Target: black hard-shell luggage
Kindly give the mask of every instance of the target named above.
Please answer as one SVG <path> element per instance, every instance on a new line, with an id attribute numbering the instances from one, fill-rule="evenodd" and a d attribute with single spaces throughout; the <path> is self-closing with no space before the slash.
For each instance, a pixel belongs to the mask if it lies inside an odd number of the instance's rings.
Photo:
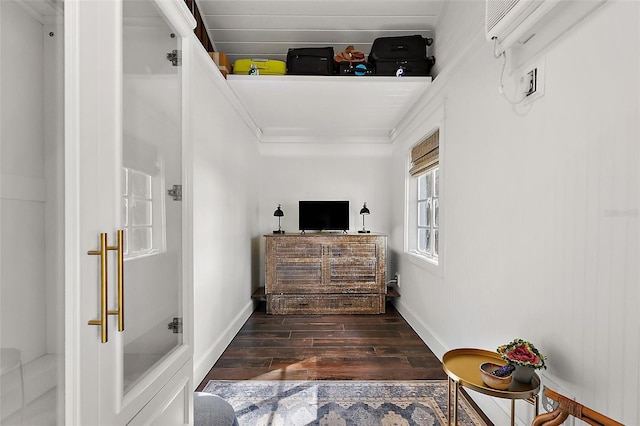
<path id="1" fill-rule="evenodd" d="M 367 63 L 359 63 L 341 62 L 339 65 L 339 74 L 342 75 L 365 76 L 366 75 L 374 75 L 375 71 L 371 65 Z"/>
<path id="2" fill-rule="evenodd" d="M 321 48 L 293 48 L 288 50 L 287 57 L 287 74 L 300 75 L 330 75 L 334 74 L 334 52 L 333 47 L 325 47 Z"/>
<path id="3" fill-rule="evenodd" d="M 410 36 L 384 37 L 376 38 L 373 42 L 369 57 L 369 63 L 375 63 L 380 60 L 399 60 L 422 59 L 427 57 L 426 47 L 432 45 L 433 39 L 429 38 L 424 38 L 420 35 L 412 35 Z"/>
<path id="4" fill-rule="evenodd" d="M 424 59 L 404 60 L 380 60 L 375 63 L 375 71 L 376 75 L 385 76 L 430 76 L 431 69 L 435 62 L 434 57 Z"/>
<path id="5" fill-rule="evenodd" d="M 403 76 L 426 76 L 430 75 L 431 69 L 435 62 L 435 57 L 427 57 L 427 47 L 432 45 L 433 39 L 429 38 L 425 38 L 420 35 L 413 35 L 409 36 L 387 37 L 378 38 L 374 40 L 369 57 L 369 61 L 375 68 L 376 75 Z"/>

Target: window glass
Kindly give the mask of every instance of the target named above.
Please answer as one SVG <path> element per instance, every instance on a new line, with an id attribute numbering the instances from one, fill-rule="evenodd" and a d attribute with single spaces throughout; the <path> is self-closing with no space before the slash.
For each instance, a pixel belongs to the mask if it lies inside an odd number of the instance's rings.
<path id="1" fill-rule="evenodd" d="M 129 173 L 129 187 L 128 189 L 131 193 L 133 197 L 149 199 L 151 198 L 151 176 L 138 171 L 130 170 Z"/>
<path id="2" fill-rule="evenodd" d="M 417 182 L 417 212 L 415 226 L 416 224 L 416 242 L 415 249 L 417 253 L 423 255 L 429 259 L 437 261 L 439 249 L 439 188 L 439 168 L 435 167 L 420 175 L 415 178 Z"/>
<path id="3" fill-rule="evenodd" d="M 152 210 L 152 206 L 150 201 L 146 200 L 134 200 L 130 209 L 132 216 L 132 226 L 151 226 L 152 224 L 151 218 Z"/>
<path id="4" fill-rule="evenodd" d="M 426 175 L 422 175 L 417 178 L 418 184 L 418 200 L 426 200 L 427 198 Z"/>
<path id="5" fill-rule="evenodd" d="M 125 257 L 130 258 L 151 254 L 163 251 L 164 228 L 161 211 L 161 195 L 159 188 L 160 177 L 150 175 L 140 171 L 124 167 L 123 171 L 122 206 L 122 219 L 126 232 L 124 233 Z"/>
<path id="6" fill-rule="evenodd" d="M 427 225 L 427 210 L 426 201 L 419 201 L 418 204 L 418 227 L 426 227 Z"/>

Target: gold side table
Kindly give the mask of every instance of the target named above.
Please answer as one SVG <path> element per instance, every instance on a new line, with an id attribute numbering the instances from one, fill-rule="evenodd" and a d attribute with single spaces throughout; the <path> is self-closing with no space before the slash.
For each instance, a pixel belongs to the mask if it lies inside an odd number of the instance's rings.
<path id="1" fill-rule="evenodd" d="M 480 365 L 485 362 L 491 362 L 495 364 L 505 365 L 506 363 L 497 352 L 480 349 L 464 348 L 451 350 L 444 354 L 442 364 L 444 370 L 448 376 L 448 402 L 447 415 L 448 425 L 452 424 L 451 415 L 453 411 L 453 424 L 457 426 L 458 418 L 458 398 L 460 386 L 491 396 L 511 400 L 511 426 L 515 426 L 515 400 L 522 399 L 534 406 L 535 416 L 538 416 L 538 395 L 540 388 L 540 378 L 535 373 L 531 383 L 523 383 L 513 380 L 508 389 L 504 390 L 493 389 L 484 384 L 480 371 Z M 451 398 L 453 384 L 453 410 Z"/>

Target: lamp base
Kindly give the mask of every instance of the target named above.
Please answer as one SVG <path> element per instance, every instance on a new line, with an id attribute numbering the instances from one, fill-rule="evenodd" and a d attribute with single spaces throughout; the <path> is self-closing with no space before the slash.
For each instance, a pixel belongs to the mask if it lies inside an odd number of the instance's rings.
<path id="1" fill-rule="evenodd" d="M 358 233 L 370 233 L 370 231 L 368 230 L 359 230 Z"/>
<path id="2" fill-rule="evenodd" d="M 276 234 L 283 234 L 286 232 L 283 230 L 274 230 L 273 233 Z"/>

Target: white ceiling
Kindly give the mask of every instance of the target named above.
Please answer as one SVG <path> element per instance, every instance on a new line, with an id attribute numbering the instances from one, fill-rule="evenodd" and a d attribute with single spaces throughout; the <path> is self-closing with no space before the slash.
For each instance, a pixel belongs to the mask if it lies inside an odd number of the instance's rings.
<path id="1" fill-rule="evenodd" d="M 444 0 L 196 0 L 208 33 L 216 51 L 225 52 L 232 63 L 239 58 L 262 58 L 286 61 L 288 48 L 332 46 L 336 53 L 351 45 L 368 55 L 374 40 L 379 37 L 420 34 L 424 37 L 435 38 L 434 28 Z M 349 142 L 388 143 L 393 141 L 398 124 L 424 92 L 431 81 L 429 77 L 406 77 L 401 79 L 386 77 L 253 76 L 233 75 L 228 77 L 229 85 L 257 127 L 259 139 L 263 142 Z"/>
<path id="2" fill-rule="evenodd" d="M 308 142 L 331 143 L 393 143 L 397 126 L 430 84 L 431 77 L 404 77 L 302 76 L 266 76 L 228 75 L 228 84 L 252 119 L 258 129 L 258 136 L 261 142 Z"/>
<path id="3" fill-rule="evenodd" d="M 196 0 L 210 38 L 216 51 L 225 52 L 232 63 L 239 58 L 262 58 L 286 60 L 287 48 L 332 46 L 336 53 L 351 44 L 368 55 L 373 40 L 378 37 L 420 34 L 425 37 L 434 38 L 434 28 L 444 0 L 224 0 Z"/>

